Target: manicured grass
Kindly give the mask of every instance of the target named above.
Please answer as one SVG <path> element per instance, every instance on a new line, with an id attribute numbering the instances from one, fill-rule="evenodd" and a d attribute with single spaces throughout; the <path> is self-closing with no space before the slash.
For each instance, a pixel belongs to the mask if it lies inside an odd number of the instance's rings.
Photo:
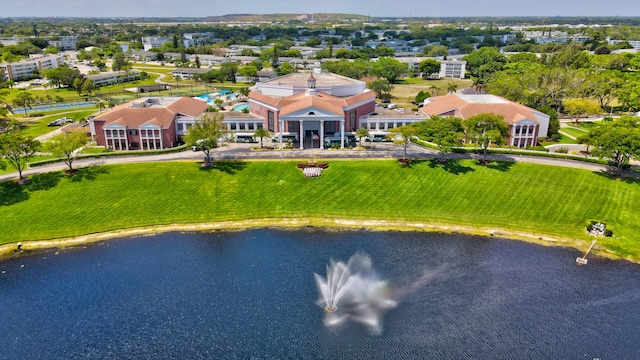
<path id="1" fill-rule="evenodd" d="M 545 146 L 557 144 L 575 144 L 578 142 L 577 141 L 561 134 L 557 134 L 559 135 L 558 141 L 554 142 L 553 141 L 541 142 L 541 146 Z"/>
<path id="2" fill-rule="evenodd" d="M 572 136 L 578 138 L 585 135 L 589 133 L 589 131 L 587 130 L 574 127 L 561 127 L 560 131 Z"/>
<path id="3" fill-rule="evenodd" d="M 387 219 L 489 228 L 493 227 L 559 237 L 588 240 L 585 229 L 589 220 L 604 221 L 614 233 L 614 238 L 600 240 L 598 244 L 621 255 L 640 259 L 640 245 L 636 239 L 640 231 L 640 216 L 636 210 L 640 200 L 640 180 L 619 181 L 584 170 L 522 163 L 494 163 L 490 166 L 481 166 L 469 160 L 443 166 L 428 161 L 418 162 L 404 168 L 395 161 L 329 161 L 330 167 L 318 178 L 304 178 L 294 162 L 219 162 L 215 169 L 205 170 L 193 162 L 151 163 L 84 168 L 71 178 L 59 172 L 34 176 L 29 184 L 21 187 L 11 182 L 0 183 L 0 216 L 3 220 L 0 243 L 62 237 L 132 227 L 162 224 L 269 218 L 312 217 L 324 218 Z"/>
<path id="4" fill-rule="evenodd" d="M 46 134 L 59 128 L 60 127 L 50 127 L 46 125 L 52 121 L 64 117 L 72 118 L 76 121 L 83 117 L 86 117 L 98 111 L 95 109 L 85 109 L 79 110 L 71 110 L 67 109 L 59 114 L 47 116 L 39 119 L 30 121 L 24 125 L 24 127 L 22 131 L 25 136 L 30 136 L 35 137 Z"/>

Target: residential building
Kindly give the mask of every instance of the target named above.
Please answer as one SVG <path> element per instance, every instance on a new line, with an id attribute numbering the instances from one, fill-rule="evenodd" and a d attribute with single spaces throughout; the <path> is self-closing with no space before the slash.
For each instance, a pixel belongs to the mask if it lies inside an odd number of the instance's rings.
<path id="1" fill-rule="evenodd" d="M 36 77 L 36 72 L 38 71 L 56 68 L 62 65 L 64 61 L 61 53 L 54 55 L 30 55 L 30 59 L 11 63 L 4 63 L 0 64 L 0 69 L 2 69 L 4 74 L 5 80 L 11 80 L 13 81 L 30 79 Z"/>
<path id="2" fill-rule="evenodd" d="M 148 97 L 135 100 L 98 115 L 90 120 L 91 135 L 98 145 L 115 150 L 149 150 L 171 148 L 179 144 L 181 136 L 185 135 L 188 128 L 188 124 L 192 124 L 209 108 L 208 104 L 200 100 L 184 97 Z"/>
<path id="3" fill-rule="evenodd" d="M 441 60 L 441 67 L 438 76 L 440 78 L 464 79 L 466 70 L 466 61 L 462 61 L 453 59 L 455 60 Z"/>
<path id="4" fill-rule="evenodd" d="M 425 100 L 421 111 L 429 116 L 449 116 L 467 119 L 475 115 L 483 113 L 490 113 L 502 115 L 508 126 L 509 136 L 507 144 L 514 147 L 524 148 L 537 145 L 539 137 L 547 137 L 550 116 L 539 111 L 494 95 L 484 94 L 455 94 L 445 96 L 431 97 Z"/>
<path id="5" fill-rule="evenodd" d="M 212 70 L 210 69 L 196 68 L 177 68 L 173 70 L 172 75 L 174 79 L 186 80 L 190 80 L 194 78 L 195 74 L 203 74 L 208 72 Z"/>
<path id="6" fill-rule="evenodd" d="M 140 72 L 137 70 L 124 71 L 113 71 L 95 74 L 86 75 L 86 78 L 93 81 L 95 86 L 98 87 L 133 81 L 140 79 Z"/>
<path id="7" fill-rule="evenodd" d="M 173 40 L 172 38 L 155 36 L 146 36 L 141 38 L 143 46 L 143 47 L 145 51 L 148 51 L 153 48 L 161 48 L 163 44 L 171 42 Z"/>

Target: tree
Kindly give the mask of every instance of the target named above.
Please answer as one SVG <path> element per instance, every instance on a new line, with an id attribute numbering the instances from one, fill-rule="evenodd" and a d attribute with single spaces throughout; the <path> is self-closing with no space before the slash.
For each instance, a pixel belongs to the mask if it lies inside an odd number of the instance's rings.
<path id="1" fill-rule="evenodd" d="M 487 77 L 501 70 L 506 62 L 506 57 L 495 48 L 491 47 L 483 47 L 474 51 L 464 57 L 463 60 L 467 61 L 467 68 L 472 76 L 483 78 Z"/>
<path id="2" fill-rule="evenodd" d="M 201 150 L 205 155 L 205 161 L 202 167 L 212 167 L 215 165 L 211 153 L 214 148 L 218 147 L 218 141 L 222 134 L 222 125 L 224 117 L 222 113 L 216 112 L 218 113 L 208 113 L 202 116 L 202 118 L 195 121 L 194 125 L 189 129 L 184 139 L 187 144 Z"/>
<path id="3" fill-rule="evenodd" d="M 625 116 L 606 124 L 595 128 L 590 133 L 584 143 L 593 146 L 591 154 L 600 158 L 611 160 L 616 169 L 615 173 L 617 177 L 621 177 L 624 166 L 628 163 L 630 159 L 640 159 L 640 120 L 636 117 Z"/>
<path id="4" fill-rule="evenodd" d="M 295 68 L 288 62 L 284 62 L 278 69 L 277 71 L 279 76 L 281 76 L 289 74 L 295 72 Z"/>
<path id="5" fill-rule="evenodd" d="M 263 138 L 268 137 L 270 136 L 270 132 L 263 127 L 261 126 L 260 128 L 259 126 L 254 134 L 254 137 L 256 137 L 260 139 L 260 147 L 263 148 Z"/>
<path id="6" fill-rule="evenodd" d="M 81 153 L 88 141 L 88 137 L 84 131 L 72 131 L 68 132 L 63 132 L 52 137 L 48 141 L 44 143 L 44 150 L 51 153 L 52 155 L 63 159 L 64 163 L 69 167 L 68 173 L 74 172 L 72 165 Z"/>
<path id="7" fill-rule="evenodd" d="M 418 68 L 419 70 L 422 74 L 422 78 L 425 79 L 429 77 L 429 75 L 439 72 L 441 67 L 441 63 L 438 61 L 434 59 L 428 58 L 419 63 Z"/>
<path id="8" fill-rule="evenodd" d="M 6 161 L 19 172 L 19 182 L 25 181 L 22 173 L 27 166 L 28 163 L 33 157 L 40 147 L 40 142 L 29 136 L 25 137 L 18 131 L 8 131 L 0 135 L 0 152 Z"/>
<path id="9" fill-rule="evenodd" d="M 470 117 L 462 122 L 467 137 L 483 149 L 482 163 L 486 163 L 486 157 L 487 149 L 494 143 L 500 146 L 506 143 L 505 138 L 508 137 L 508 127 L 504 120 L 504 116 L 490 113 L 482 113 Z"/>
<path id="10" fill-rule="evenodd" d="M 555 134 L 557 134 L 560 129 L 560 124 L 558 116 L 558 112 L 554 109 L 547 105 L 539 108 L 537 110 L 542 112 L 550 116 L 549 122 L 548 133 L 547 132 L 548 137 L 550 137 Z"/>
<path id="11" fill-rule="evenodd" d="M 14 101 L 14 103 L 18 106 L 23 107 L 26 116 L 28 114 L 28 110 L 26 109 L 30 108 L 30 105 L 34 103 L 35 100 L 33 96 L 30 92 L 24 91 L 15 96 Z"/>
<path id="12" fill-rule="evenodd" d="M 395 134 L 398 139 L 393 142 L 403 145 L 404 156 L 403 159 L 406 163 L 408 160 L 407 155 L 407 151 L 408 145 L 413 137 L 417 134 L 417 130 L 415 126 L 410 125 L 406 125 L 394 128 L 388 130 L 393 134 Z"/>
<path id="13" fill-rule="evenodd" d="M 447 92 L 450 93 L 455 93 L 458 87 L 459 86 L 455 83 L 448 83 L 447 86 Z"/>
<path id="14" fill-rule="evenodd" d="M 76 91 L 78 95 L 79 96 L 80 96 L 82 91 L 83 85 L 83 80 L 80 78 L 75 78 L 73 82 L 73 87 Z"/>
<path id="15" fill-rule="evenodd" d="M 373 74 L 386 79 L 392 84 L 396 82 L 396 81 L 401 75 L 405 73 L 407 69 L 407 65 L 394 58 L 380 58 L 376 63 L 375 61 L 372 71 Z"/>
<path id="16" fill-rule="evenodd" d="M 567 113 L 575 116 L 575 124 L 578 125 L 579 119 L 582 116 L 599 113 L 601 109 L 598 104 L 591 100 L 585 99 L 569 99 L 563 102 L 563 106 Z"/>
<path id="17" fill-rule="evenodd" d="M 118 52 L 113 56 L 112 69 L 114 71 L 118 71 L 122 70 L 125 66 L 129 65 L 128 61 L 126 60 L 125 55 L 123 52 Z"/>
<path id="18" fill-rule="evenodd" d="M 446 153 L 450 153 L 453 149 L 453 147 L 461 145 L 461 141 L 464 137 L 462 122 L 459 118 L 451 117 L 432 116 L 432 117 L 425 121 L 417 123 L 417 135 L 425 140 L 430 141 L 439 146 L 443 160 Z"/>
<path id="19" fill-rule="evenodd" d="M 388 80 L 384 79 L 378 79 L 373 81 L 369 84 L 369 88 L 375 92 L 377 97 L 382 98 L 389 98 L 392 91 L 394 87 Z"/>
<path id="20" fill-rule="evenodd" d="M 355 131 L 358 138 L 360 148 L 361 146 L 362 148 L 362 140 L 363 138 L 367 138 L 370 134 L 368 129 L 364 126 Z"/>
<path id="21" fill-rule="evenodd" d="M 420 104 L 424 102 L 425 98 L 426 99 L 430 96 L 429 93 L 421 89 L 414 99 L 416 103 Z"/>

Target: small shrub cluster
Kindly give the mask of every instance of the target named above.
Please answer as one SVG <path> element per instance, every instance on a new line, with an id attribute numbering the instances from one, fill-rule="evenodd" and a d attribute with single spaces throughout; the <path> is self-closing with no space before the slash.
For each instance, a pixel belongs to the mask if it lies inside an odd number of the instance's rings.
<path id="1" fill-rule="evenodd" d="M 568 147 L 564 146 L 557 148 L 556 151 L 557 153 L 568 154 L 569 150 Z"/>

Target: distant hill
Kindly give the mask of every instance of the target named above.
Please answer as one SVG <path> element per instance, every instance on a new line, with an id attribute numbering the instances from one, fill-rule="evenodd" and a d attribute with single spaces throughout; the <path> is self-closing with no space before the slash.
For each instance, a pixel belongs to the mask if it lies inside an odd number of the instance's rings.
<path id="1" fill-rule="evenodd" d="M 235 21 L 240 22 L 280 22 L 299 21 L 306 22 L 310 21 L 323 22 L 338 22 L 348 20 L 366 20 L 367 16 L 352 14 L 322 13 L 311 13 L 309 14 L 230 14 L 219 16 L 211 16 L 203 18 L 202 21 L 209 22 L 231 22 Z"/>

